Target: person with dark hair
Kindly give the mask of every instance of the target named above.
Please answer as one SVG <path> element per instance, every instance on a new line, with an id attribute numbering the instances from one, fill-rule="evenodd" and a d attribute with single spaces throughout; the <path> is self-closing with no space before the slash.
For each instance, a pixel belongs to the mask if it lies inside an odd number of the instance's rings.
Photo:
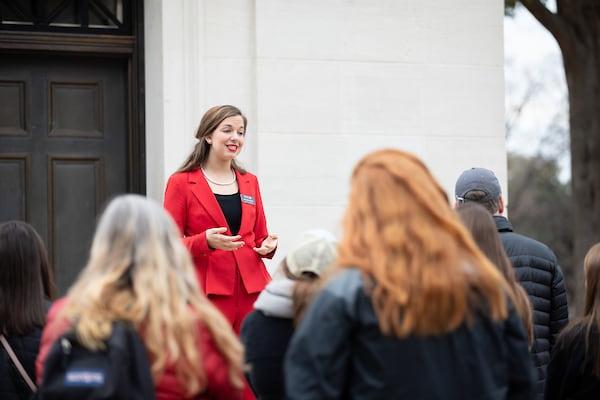
<path id="1" fill-rule="evenodd" d="M 315 229 L 303 233 L 300 240 L 290 251 L 280 265 L 280 273 L 284 277 L 275 279 L 262 291 L 254 305 L 255 310 L 246 317 L 241 330 L 241 338 L 246 348 L 246 363 L 248 367 L 248 378 L 255 395 L 260 400 L 277 400 L 285 398 L 283 362 L 287 348 L 295 327 L 299 322 L 319 287 L 320 277 L 333 262 L 335 258 L 337 241 L 333 235 L 325 230 Z"/>
<path id="2" fill-rule="evenodd" d="M 586 286 L 584 316 L 573 322 L 560 333 L 552 352 L 552 356 L 548 366 L 545 395 L 545 400 L 583 400 L 600 398 L 600 242 L 591 247 L 584 260 L 585 288 Z"/>
<path id="3" fill-rule="evenodd" d="M 38 353 L 41 335 L 46 319 L 46 315 L 54 290 L 53 274 L 49 263 L 45 247 L 42 240 L 32 226 L 24 222 L 10 221 L 0 225 L 0 334 L 4 337 L 0 346 L 0 398 L 8 400 L 31 398 L 32 390 L 26 380 L 35 381 L 35 360 Z M 16 356 L 17 362 L 11 358 L 10 351 Z M 17 363 L 23 367 L 22 371 Z"/>
<path id="4" fill-rule="evenodd" d="M 532 312 L 531 305 L 526 292 L 523 288 L 516 280 L 514 270 L 507 256 L 498 233 L 493 219 L 489 212 L 482 206 L 476 203 L 465 203 L 457 208 L 460 219 L 467 228 L 484 254 L 496 265 L 506 280 L 515 300 L 515 306 L 521 318 L 524 327 L 528 335 L 529 342 L 532 343 L 533 339 L 533 331 Z"/>
<path id="5" fill-rule="evenodd" d="M 531 351 L 538 374 L 537 391 L 537 400 L 543 398 L 547 364 L 558 333 L 568 322 L 568 307 L 567 296 L 562 272 L 555 255 L 548 246 L 529 237 L 515 233 L 509 220 L 504 215 L 504 201 L 498 179 L 492 171 L 484 168 L 472 168 L 462 172 L 455 185 L 455 196 L 457 205 L 469 202 L 477 203 L 485 207 L 493 217 L 504 247 L 516 274 L 517 279 L 527 293 L 533 308 L 534 340 Z"/>
<path id="6" fill-rule="evenodd" d="M 165 193 L 164 205 L 173 217 L 183 236 L 183 241 L 193 257 L 201 287 L 210 299 L 228 319 L 238 334 L 245 315 L 250 312 L 258 294 L 271 279 L 262 260 L 273 256 L 277 245 L 277 236 L 268 233 L 266 220 L 257 178 L 240 167 L 236 159 L 244 145 L 247 131 L 247 119 L 238 108 L 228 105 L 211 107 L 204 115 L 196 132 L 197 144 L 181 168 L 169 178 Z"/>
<path id="7" fill-rule="evenodd" d="M 423 163 L 412 154 L 398 150 L 386 149 L 367 154 L 354 168 L 334 275 L 308 308 L 290 343 L 284 363 L 286 398 L 290 400 L 333 399 L 377 399 L 480 400 L 531 399 L 534 393 L 534 372 L 522 324 L 512 305 L 514 301 L 505 278 L 481 251 L 448 203 L 446 194 Z"/>

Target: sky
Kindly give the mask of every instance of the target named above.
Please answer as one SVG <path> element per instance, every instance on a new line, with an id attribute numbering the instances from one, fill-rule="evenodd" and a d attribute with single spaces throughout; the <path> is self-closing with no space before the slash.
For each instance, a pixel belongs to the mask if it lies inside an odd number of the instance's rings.
<path id="1" fill-rule="evenodd" d="M 505 17 L 504 26 L 505 82 L 505 98 L 507 121 L 513 121 L 507 137 L 507 149 L 513 152 L 529 155 L 540 153 L 547 156 L 558 158 L 561 169 L 560 179 L 566 182 L 570 176 L 570 161 L 568 151 L 568 108 L 566 86 L 560 50 L 553 36 L 526 10 L 522 6 L 518 6 L 513 17 Z M 523 104 L 521 113 L 515 119 L 515 110 Z"/>

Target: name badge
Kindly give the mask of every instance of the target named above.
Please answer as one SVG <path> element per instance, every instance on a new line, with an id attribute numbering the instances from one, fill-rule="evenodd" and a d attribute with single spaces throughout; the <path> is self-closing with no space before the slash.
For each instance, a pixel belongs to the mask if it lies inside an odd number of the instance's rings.
<path id="1" fill-rule="evenodd" d="M 241 200 L 244 204 L 245 203 L 252 205 L 255 205 L 255 199 L 251 196 L 243 194 L 240 194 Z"/>

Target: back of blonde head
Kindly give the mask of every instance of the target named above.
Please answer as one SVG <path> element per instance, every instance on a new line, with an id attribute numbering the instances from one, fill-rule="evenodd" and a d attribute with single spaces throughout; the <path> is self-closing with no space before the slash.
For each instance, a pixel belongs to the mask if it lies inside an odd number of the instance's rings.
<path id="1" fill-rule="evenodd" d="M 340 266 L 358 267 L 374 282 L 371 297 L 382 333 L 398 336 L 442 334 L 454 330 L 468 318 L 475 306 L 475 297 L 483 298 L 492 319 L 502 319 L 507 317 L 506 283 L 498 271 L 480 251 L 449 205 L 445 194 L 423 163 L 412 154 L 396 150 L 381 150 L 368 155 L 359 162 L 353 172 L 349 202 L 344 221 L 344 235 L 340 243 L 338 262 Z"/>
<path id="2" fill-rule="evenodd" d="M 173 363 L 178 379 L 190 395 L 200 392 L 206 385 L 206 376 L 202 369 L 201 356 L 202 349 L 198 349 L 198 327 L 200 322 L 210 331 L 218 348 L 224 355 L 230 367 L 230 378 L 235 385 L 241 386 L 242 347 L 225 319 L 209 302 L 200 291 L 190 256 L 181 241 L 175 224 L 160 206 L 148 199 L 135 195 L 126 195 L 117 198 L 109 204 L 98 224 L 87 265 L 69 292 L 65 316 L 73 322 L 77 333 L 84 345 L 92 349 L 103 347 L 103 340 L 110 335 L 112 322 L 116 320 L 130 321 L 141 333 L 150 357 L 153 375 L 155 379 L 163 372 L 168 362 Z"/>

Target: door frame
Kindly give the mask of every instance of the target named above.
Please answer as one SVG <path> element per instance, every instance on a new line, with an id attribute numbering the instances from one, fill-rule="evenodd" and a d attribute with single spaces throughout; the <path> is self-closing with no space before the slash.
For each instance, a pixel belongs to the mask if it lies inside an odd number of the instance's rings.
<path id="1" fill-rule="evenodd" d="M 127 65 L 127 96 L 128 165 L 127 188 L 128 192 L 146 195 L 145 115 L 145 106 L 144 89 L 145 85 L 144 68 L 144 36 L 143 1 L 134 1 L 132 20 L 132 35 L 109 35 L 45 32 L 0 30 L 0 54 L 63 55 L 74 55 L 90 57 L 114 57 L 126 59 Z"/>

